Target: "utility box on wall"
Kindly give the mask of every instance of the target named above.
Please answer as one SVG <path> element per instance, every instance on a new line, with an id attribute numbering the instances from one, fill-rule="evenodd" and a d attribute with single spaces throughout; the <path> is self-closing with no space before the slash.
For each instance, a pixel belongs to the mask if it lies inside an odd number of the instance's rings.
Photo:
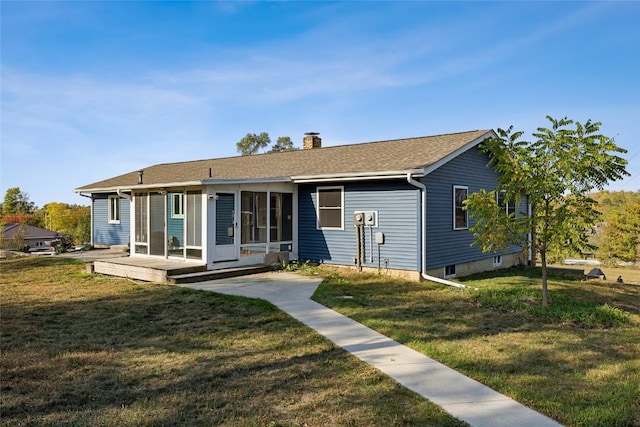
<path id="1" fill-rule="evenodd" d="M 354 218 L 353 216 L 354 226 L 363 225 L 367 227 L 378 227 L 378 211 L 363 211 L 361 212 L 354 212 Z"/>
<path id="2" fill-rule="evenodd" d="M 373 227 L 377 227 L 377 212 L 373 211 L 365 211 L 364 214 L 364 225 L 366 226 Z"/>
<path id="3" fill-rule="evenodd" d="M 363 225 L 364 225 L 364 213 L 362 212 L 354 212 L 353 220 L 354 226 Z"/>

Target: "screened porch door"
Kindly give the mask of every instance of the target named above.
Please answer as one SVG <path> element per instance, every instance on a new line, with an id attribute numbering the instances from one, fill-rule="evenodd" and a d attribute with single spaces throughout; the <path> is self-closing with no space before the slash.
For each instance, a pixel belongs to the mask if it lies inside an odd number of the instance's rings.
<path id="1" fill-rule="evenodd" d="M 236 199 L 235 193 L 217 193 L 215 200 L 215 235 L 214 262 L 238 260 L 238 249 L 235 229 L 236 225 L 235 211 Z"/>
<path id="2" fill-rule="evenodd" d="M 166 198 L 165 194 L 155 193 L 150 194 L 149 222 L 150 226 L 149 243 L 149 255 L 165 256 L 165 241 L 166 243 L 165 232 L 166 204 Z"/>

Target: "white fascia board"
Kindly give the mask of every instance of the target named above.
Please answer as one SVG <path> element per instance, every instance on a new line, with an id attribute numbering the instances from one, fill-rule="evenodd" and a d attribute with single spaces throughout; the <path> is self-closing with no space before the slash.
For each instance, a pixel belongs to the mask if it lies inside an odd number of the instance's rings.
<path id="1" fill-rule="evenodd" d="M 159 189 L 163 188 L 165 189 L 173 187 L 180 187 L 199 186 L 203 185 L 203 181 L 191 181 L 189 182 L 175 182 L 152 184 L 147 184 L 127 186 L 104 187 L 100 188 L 89 188 L 75 189 L 74 192 L 79 193 L 104 193 L 122 191 L 133 191 L 141 189 Z"/>
<path id="2" fill-rule="evenodd" d="M 253 179 L 249 178 L 245 179 L 216 179 L 214 178 L 202 180 L 200 184 L 207 185 L 223 185 L 244 184 L 267 183 L 285 183 L 292 182 L 292 177 L 274 177 L 272 178 L 263 178 Z"/>
<path id="3" fill-rule="evenodd" d="M 424 169 L 410 169 L 412 170 L 394 171 L 362 172 L 350 173 L 332 174 L 297 176 L 292 176 L 293 183 L 331 182 L 344 181 L 374 180 L 393 179 L 406 179 L 407 174 L 418 176 L 424 175 Z"/>
<path id="4" fill-rule="evenodd" d="M 446 156 L 434 163 L 428 166 L 424 170 L 424 176 L 432 172 L 451 160 L 462 154 L 472 148 L 478 145 L 486 139 L 490 138 L 497 137 L 497 136 L 493 130 L 488 132 L 473 140 Z"/>

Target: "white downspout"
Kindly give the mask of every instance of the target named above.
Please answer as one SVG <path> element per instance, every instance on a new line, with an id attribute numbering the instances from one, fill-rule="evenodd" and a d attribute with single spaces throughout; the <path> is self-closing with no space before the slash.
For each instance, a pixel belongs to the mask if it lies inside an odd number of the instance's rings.
<path id="1" fill-rule="evenodd" d="M 436 282 L 444 285 L 466 289 L 471 287 L 444 279 L 429 275 L 426 272 L 426 227 L 427 223 L 426 208 L 426 186 L 422 183 L 414 179 L 413 178 L 411 173 L 407 173 L 406 177 L 408 183 L 420 189 L 421 197 L 420 213 L 421 219 L 421 276 L 426 280 Z"/>
<path id="2" fill-rule="evenodd" d="M 132 201 L 132 196 L 131 194 L 127 195 L 122 192 L 124 190 L 120 189 L 117 189 L 116 192 L 119 197 L 124 198 L 130 201 Z"/>

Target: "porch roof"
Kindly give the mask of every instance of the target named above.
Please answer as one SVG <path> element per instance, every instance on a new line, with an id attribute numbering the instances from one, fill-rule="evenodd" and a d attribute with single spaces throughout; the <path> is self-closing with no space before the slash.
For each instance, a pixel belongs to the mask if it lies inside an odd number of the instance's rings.
<path id="1" fill-rule="evenodd" d="M 134 171 L 118 176 L 76 188 L 75 192 L 93 192 L 167 186 L 194 185 L 220 181 L 254 181 L 275 180 L 286 181 L 326 179 L 350 176 L 379 177 L 410 172 L 415 173 L 426 173 L 461 153 L 478 144 L 484 139 L 494 135 L 492 130 L 475 130 L 459 133 L 373 142 L 285 152 L 160 164 L 154 165 L 143 169 L 143 183 L 139 185 L 139 170 Z"/>

